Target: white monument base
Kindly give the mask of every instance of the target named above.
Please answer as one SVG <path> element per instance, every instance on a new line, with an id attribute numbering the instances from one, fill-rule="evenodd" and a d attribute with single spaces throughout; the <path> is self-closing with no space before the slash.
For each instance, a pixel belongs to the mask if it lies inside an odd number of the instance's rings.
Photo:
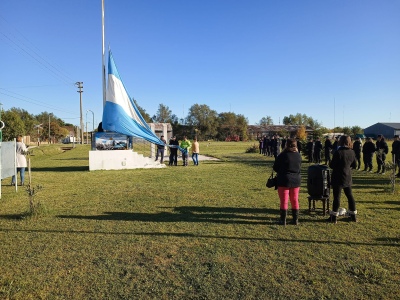
<path id="1" fill-rule="evenodd" d="M 146 157 L 131 150 L 96 150 L 94 151 L 89 151 L 89 171 L 100 170 L 118 170 L 125 169 L 148 168 L 163 168 L 167 166 L 158 162 L 151 158 Z"/>

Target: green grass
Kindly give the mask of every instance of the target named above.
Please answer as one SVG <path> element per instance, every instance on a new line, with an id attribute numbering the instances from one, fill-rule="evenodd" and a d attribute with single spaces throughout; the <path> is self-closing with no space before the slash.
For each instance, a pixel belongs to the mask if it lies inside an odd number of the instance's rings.
<path id="1" fill-rule="evenodd" d="M 341 217 L 336 225 L 326 223 L 321 210 L 309 213 L 306 184 L 307 163 L 303 164 L 303 181 L 300 198 L 300 225 L 283 227 L 276 224 L 279 212 L 279 202 L 276 191 L 265 188 L 265 182 L 270 173 L 273 159 L 244 151 L 254 143 L 205 143 L 201 145 L 201 153 L 220 158 L 220 161 L 204 161 L 198 166 L 112 171 L 88 171 L 88 146 L 78 146 L 65 152 L 56 146 L 44 146 L 32 150 L 32 183 L 43 185 L 43 190 L 35 196 L 42 206 L 41 214 L 34 218 L 23 218 L 29 206 L 28 194 L 20 186 L 16 194 L 8 179 L 3 180 L 0 219 L 0 299 L 398 299 L 398 284 L 400 280 L 400 216 L 399 183 L 394 194 L 388 192 L 389 177 L 354 172 L 354 193 L 357 204 L 359 223 L 350 223 Z M 348 207 L 343 194 L 341 207 Z"/>

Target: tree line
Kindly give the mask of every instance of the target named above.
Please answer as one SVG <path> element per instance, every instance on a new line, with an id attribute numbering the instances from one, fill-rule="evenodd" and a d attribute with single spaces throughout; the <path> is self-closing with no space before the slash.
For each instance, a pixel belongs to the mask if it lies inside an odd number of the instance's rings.
<path id="1" fill-rule="evenodd" d="M 196 135 L 199 140 L 206 140 L 210 139 L 225 140 L 235 137 L 239 140 L 248 140 L 247 132 L 248 120 L 244 115 L 231 112 L 225 112 L 219 113 L 208 106 L 204 104 L 195 104 L 190 107 L 186 118 L 180 120 L 165 104 L 159 104 L 156 114 L 151 117 L 146 111 L 137 104 L 136 100 L 134 100 L 135 104 L 145 120 L 149 123 L 171 123 L 174 134 L 180 136 L 187 135 L 192 137 Z M 17 108 L 13 108 L 1 112 L 1 119 L 5 124 L 2 133 L 3 141 L 11 140 L 20 134 L 38 138 L 43 141 L 47 141 L 50 133 L 50 138 L 57 141 L 69 135 L 71 128 L 73 131 L 74 125 L 65 122 L 52 113 L 44 112 L 34 115 L 23 109 Z M 325 133 L 334 132 L 340 132 L 349 135 L 353 135 L 363 133 L 362 128 L 358 126 L 348 127 L 338 127 L 331 129 L 323 127 L 321 123 L 309 116 L 298 113 L 299 114 L 286 116 L 283 119 L 283 125 L 293 125 L 308 126 L 314 129 L 314 137 L 321 136 Z M 266 116 L 261 119 L 257 125 L 263 126 L 268 125 L 274 125 L 271 116 Z"/>

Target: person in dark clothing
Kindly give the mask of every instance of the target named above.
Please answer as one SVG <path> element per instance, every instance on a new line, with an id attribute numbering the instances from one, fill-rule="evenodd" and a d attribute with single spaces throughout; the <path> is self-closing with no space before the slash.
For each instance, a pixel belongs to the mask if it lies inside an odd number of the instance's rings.
<path id="1" fill-rule="evenodd" d="M 307 142 L 306 147 L 308 158 L 308 162 L 311 163 L 313 162 L 314 148 L 314 144 L 313 139 L 310 139 L 308 143 Z"/>
<path id="2" fill-rule="evenodd" d="M 372 172 L 373 164 L 373 156 L 376 150 L 376 148 L 370 137 L 369 136 L 366 140 L 366 141 L 362 147 L 363 158 L 364 166 L 364 170 L 362 171 L 368 172 Z"/>
<path id="3" fill-rule="evenodd" d="M 296 139 L 288 139 L 286 142 L 286 146 L 282 153 L 279 154 L 276 159 L 273 166 L 273 170 L 277 172 L 277 179 L 278 193 L 280 200 L 280 219 L 279 223 L 286 226 L 286 220 L 289 198 L 291 203 L 293 221 L 291 223 L 298 226 L 299 203 L 298 199 L 301 182 L 301 163 L 302 159 L 297 147 Z"/>
<path id="4" fill-rule="evenodd" d="M 327 135 L 324 144 L 324 151 L 325 161 L 325 165 L 328 165 L 330 163 L 331 159 L 332 142 L 331 141 L 328 136 Z"/>
<path id="5" fill-rule="evenodd" d="M 164 155 L 166 140 L 165 141 L 163 134 L 160 138 L 160 140 L 165 144 L 161 145 L 157 145 L 157 150 L 156 157 L 155 161 L 157 161 L 159 156 L 161 157 L 160 162 L 161 163 L 163 163 Z"/>
<path id="6" fill-rule="evenodd" d="M 272 152 L 273 144 L 273 137 L 269 137 L 271 138 L 268 138 L 267 149 L 267 156 L 273 156 L 273 150 Z"/>
<path id="7" fill-rule="evenodd" d="M 296 138 L 297 148 L 299 153 L 301 154 L 302 148 L 302 143 L 299 138 Z"/>
<path id="8" fill-rule="evenodd" d="M 319 137 L 318 136 L 314 144 L 314 163 L 320 164 L 321 162 L 321 152 L 323 148 L 322 144 Z"/>
<path id="9" fill-rule="evenodd" d="M 169 145 L 173 147 L 169 147 L 170 152 L 169 159 L 169 166 L 173 166 L 171 165 L 177 166 L 178 149 L 179 143 L 175 136 L 172 136 L 169 142 Z"/>
<path id="10" fill-rule="evenodd" d="M 283 151 L 285 149 L 285 145 L 287 140 L 287 137 L 283 137 L 283 139 L 281 141 L 281 147 Z"/>
<path id="11" fill-rule="evenodd" d="M 360 170 L 361 166 L 361 157 L 362 145 L 361 141 L 359 137 L 356 137 L 354 142 L 353 145 L 353 151 L 355 152 L 356 162 L 357 160 L 357 165 L 356 170 Z"/>
<path id="12" fill-rule="evenodd" d="M 272 148 L 272 152 L 275 159 L 276 159 L 279 154 L 280 154 L 281 150 L 281 141 L 279 137 L 280 136 L 274 135 L 273 139 Z"/>
<path id="13" fill-rule="evenodd" d="M 102 125 L 102 123 L 101 121 L 98 125 L 98 127 L 97 131 L 100 132 L 104 132 Z"/>
<path id="14" fill-rule="evenodd" d="M 395 166 L 395 172 L 397 168 L 398 170 L 398 174 L 397 172 L 396 177 L 400 177 L 400 140 L 399 135 L 395 135 L 394 138 L 394 140 L 392 144 L 392 156 L 393 162 Z"/>
<path id="15" fill-rule="evenodd" d="M 263 155 L 267 156 L 268 154 L 269 156 L 268 150 L 269 140 L 267 136 L 264 136 L 263 141 Z"/>
<path id="16" fill-rule="evenodd" d="M 378 166 L 378 170 L 374 173 L 378 173 L 385 174 L 385 164 L 386 156 L 388 153 L 388 146 L 383 135 L 379 134 L 377 138 L 376 147 L 376 158 Z"/>
<path id="17" fill-rule="evenodd" d="M 338 147 L 338 143 L 339 137 L 337 137 L 339 136 L 335 137 L 335 140 L 333 144 L 332 145 L 332 155 L 333 155 L 335 151 L 336 151 Z"/>
<path id="18" fill-rule="evenodd" d="M 338 150 L 333 154 L 332 160 L 329 166 L 332 170 L 331 181 L 331 185 L 333 192 L 333 198 L 334 196 L 332 207 L 328 221 L 332 223 L 336 223 L 340 204 L 341 192 L 343 190 L 347 198 L 350 217 L 351 221 L 356 222 L 356 216 L 357 212 L 354 198 L 352 194 L 352 178 L 351 169 L 356 167 L 356 160 L 354 151 L 352 149 L 352 145 L 350 137 L 345 135 L 340 137 L 338 144 L 339 146 Z"/>
<path id="19" fill-rule="evenodd" d="M 259 141 L 259 154 L 263 154 L 263 138 L 260 138 Z"/>

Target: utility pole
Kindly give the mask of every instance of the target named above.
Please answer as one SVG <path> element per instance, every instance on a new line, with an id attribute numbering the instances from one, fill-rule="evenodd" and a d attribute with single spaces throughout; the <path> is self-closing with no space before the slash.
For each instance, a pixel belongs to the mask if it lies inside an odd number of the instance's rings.
<path id="1" fill-rule="evenodd" d="M 83 136 L 84 126 L 83 122 L 82 105 L 82 96 L 83 90 L 82 92 L 83 86 L 83 82 L 76 82 L 75 84 L 78 88 L 80 90 L 76 92 L 80 93 L 80 118 L 81 136 L 81 143 L 83 146 Z"/>
<path id="2" fill-rule="evenodd" d="M 51 144 L 50 133 L 50 120 L 51 112 L 49 115 L 49 122 L 48 137 L 48 143 Z"/>

